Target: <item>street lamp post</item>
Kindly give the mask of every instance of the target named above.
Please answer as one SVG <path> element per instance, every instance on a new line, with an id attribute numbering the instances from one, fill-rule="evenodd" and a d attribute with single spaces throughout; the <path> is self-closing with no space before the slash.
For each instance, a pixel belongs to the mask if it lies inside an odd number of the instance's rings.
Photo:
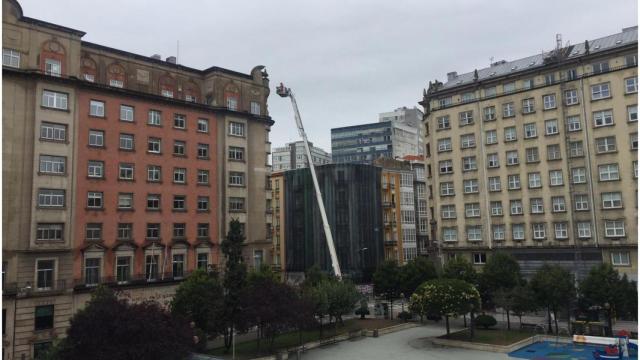
<path id="1" fill-rule="evenodd" d="M 360 253 L 361 270 L 361 275 L 362 281 L 364 278 L 364 269 L 365 265 L 364 256 L 364 252 L 369 249 L 366 247 L 364 247 L 360 249 L 359 248 L 358 253 Z"/>

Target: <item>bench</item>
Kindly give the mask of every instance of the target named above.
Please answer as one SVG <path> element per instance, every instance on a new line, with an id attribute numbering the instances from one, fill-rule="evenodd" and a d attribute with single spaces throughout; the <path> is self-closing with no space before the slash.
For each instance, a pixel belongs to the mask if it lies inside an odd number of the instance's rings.
<path id="1" fill-rule="evenodd" d="M 520 327 L 521 330 L 528 330 L 535 331 L 538 326 L 538 324 L 528 323 L 522 323 Z"/>

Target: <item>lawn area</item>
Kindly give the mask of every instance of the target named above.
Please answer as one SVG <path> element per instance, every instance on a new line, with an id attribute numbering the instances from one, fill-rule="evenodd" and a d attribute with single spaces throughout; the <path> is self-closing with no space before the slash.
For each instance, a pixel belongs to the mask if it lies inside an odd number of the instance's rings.
<path id="1" fill-rule="evenodd" d="M 496 345 L 509 345 L 534 335 L 530 332 L 525 332 L 516 330 L 488 329 L 476 329 L 475 332 L 474 338 L 472 342 Z M 445 334 L 439 338 L 454 340 L 469 341 L 469 336 L 468 329 L 453 333 L 448 338 Z"/>
<path id="2" fill-rule="evenodd" d="M 268 355 L 278 350 L 294 347 L 300 345 L 300 337 L 302 334 L 302 343 L 320 340 L 320 329 L 304 331 L 301 334 L 297 331 L 281 334 L 275 338 L 273 346 L 273 351 L 268 351 L 268 340 L 262 339 L 260 346 L 260 352 L 258 352 L 257 340 L 246 341 L 241 343 L 236 343 L 236 358 L 241 359 L 250 359 L 255 357 Z M 369 319 L 352 319 L 344 321 L 344 325 L 334 328 L 333 324 L 330 326 L 325 324 L 323 330 L 323 338 L 329 338 L 336 335 L 340 335 L 352 331 L 365 329 L 370 330 L 383 328 L 403 323 L 401 320 Z M 210 350 L 209 354 L 225 358 L 231 358 L 231 354 L 225 354 L 225 348 L 221 347 Z"/>

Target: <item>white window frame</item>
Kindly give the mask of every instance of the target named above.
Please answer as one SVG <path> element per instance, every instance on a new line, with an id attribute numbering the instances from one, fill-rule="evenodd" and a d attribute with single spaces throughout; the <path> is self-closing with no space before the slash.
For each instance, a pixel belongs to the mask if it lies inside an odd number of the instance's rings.
<path id="1" fill-rule="evenodd" d="M 614 266 L 631 266 L 629 252 L 617 251 L 613 252 L 613 250 L 610 254 L 611 258 L 611 264 Z"/>
<path id="2" fill-rule="evenodd" d="M 512 229 L 512 238 L 514 241 L 518 241 L 526 239 L 525 238 L 525 229 L 524 224 L 518 223 L 520 224 L 512 224 L 511 231 Z"/>
<path id="3" fill-rule="evenodd" d="M 6 66 L 16 68 L 20 68 L 20 63 L 21 53 L 18 51 L 12 49 L 4 48 L 3 49 L 3 66 Z"/>
<path id="4" fill-rule="evenodd" d="M 132 122 L 134 121 L 134 108 L 133 106 L 125 105 L 120 105 L 120 119 L 121 121 Z"/>
<path id="5" fill-rule="evenodd" d="M 554 223 L 554 227 L 555 239 L 567 239 L 568 237 L 568 223 L 566 222 L 557 222 L 559 223 Z"/>
<path id="6" fill-rule="evenodd" d="M 605 233 L 605 237 L 610 238 L 618 238 L 626 236 L 624 220 L 605 220 L 604 223 Z"/>
<path id="7" fill-rule="evenodd" d="M 68 94 L 64 93 L 47 90 L 43 90 L 42 97 L 42 106 L 45 107 L 63 110 L 68 110 Z"/>
<path id="8" fill-rule="evenodd" d="M 45 58 L 45 74 L 52 76 L 60 77 L 61 75 L 62 69 L 61 71 L 62 64 L 60 60 L 48 58 Z"/>
<path id="9" fill-rule="evenodd" d="M 511 174 L 513 175 L 508 175 L 508 189 L 511 190 L 516 190 L 521 189 L 521 184 L 520 175 L 518 174 Z"/>
<path id="10" fill-rule="evenodd" d="M 556 94 L 548 94 L 543 96 L 543 106 L 544 110 L 554 109 L 557 107 L 556 98 Z"/>
<path id="11" fill-rule="evenodd" d="M 576 115 L 572 116 L 568 116 L 566 120 L 567 122 L 567 131 L 570 132 L 580 131 L 581 129 L 581 123 L 579 115 Z"/>
<path id="12" fill-rule="evenodd" d="M 504 141 L 507 142 L 516 141 L 517 139 L 517 131 L 516 127 L 506 127 L 504 130 Z"/>
<path id="13" fill-rule="evenodd" d="M 486 138 L 486 144 L 488 145 L 495 144 L 498 142 L 497 137 L 497 131 L 495 130 L 489 130 L 485 132 Z"/>
<path id="14" fill-rule="evenodd" d="M 601 127 L 614 125 L 613 114 L 612 110 L 601 110 L 603 111 L 599 111 L 593 112 L 593 115 L 594 127 Z"/>
<path id="15" fill-rule="evenodd" d="M 504 118 L 511 117 L 515 116 L 515 107 L 513 102 L 511 102 L 503 104 L 503 116 Z"/>
<path id="16" fill-rule="evenodd" d="M 593 100 L 597 100 L 609 98 L 611 97 L 610 84 L 609 82 L 605 82 L 607 83 L 603 83 L 591 85 L 591 99 Z"/>
<path id="17" fill-rule="evenodd" d="M 491 192 L 496 192 L 501 191 L 501 180 L 499 176 L 494 176 L 496 177 L 490 177 L 488 178 L 489 190 Z"/>
<path id="18" fill-rule="evenodd" d="M 601 192 L 602 205 L 603 209 L 619 209 L 623 207 L 622 194 L 621 192 Z"/>
<path id="19" fill-rule="evenodd" d="M 625 94 L 629 94 L 636 93 L 638 92 L 637 77 L 631 77 L 625 79 Z"/>
<path id="20" fill-rule="evenodd" d="M 544 223 L 533 223 L 532 225 L 533 239 L 536 240 L 541 240 L 546 239 L 546 224 Z"/>
<path id="21" fill-rule="evenodd" d="M 441 152 L 452 151 L 452 145 L 451 138 L 441 138 L 443 139 L 438 139 L 438 152 Z"/>
<path id="22" fill-rule="evenodd" d="M 635 105 L 631 105 L 627 106 L 627 121 L 630 122 L 637 122 L 638 120 L 638 108 L 637 104 L 633 104 Z"/>
<path id="23" fill-rule="evenodd" d="M 616 181 L 620 180 L 620 172 L 618 163 L 611 163 L 609 164 L 603 164 L 598 166 L 599 180 L 602 181 Z"/>
<path id="24" fill-rule="evenodd" d="M 575 105 L 579 103 L 578 93 L 577 89 L 569 89 L 564 92 L 565 98 L 565 105 L 569 106 L 571 105 Z"/>
<path id="25" fill-rule="evenodd" d="M 584 194 L 575 194 L 574 197 L 574 207 L 575 211 L 587 211 L 589 210 L 589 206 L 588 195 Z"/>
<path id="26" fill-rule="evenodd" d="M 162 125 L 162 112 L 158 110 L 152 110 L 154 109 L 148 111 L 148 120 L 147 122 L 149 125 L 160 126 Z"/>
<path id="27" fill-rule="evenodd" d="M 490 205 L 491 211 L 491 216 L 503 216 L 503 211 L 502 202 L 500 201 L 491 201 Z"/>
<path id="28" fill-rule="evenodd" d="M 457 228 L 455 227 L 443 227 L 443 241 L 446 242 L 457 242 L 458 240 L 458 235 Z"/>
<path id="29" fill-rule="evenodd" d="M 472 242 L 481 242 L 482 240 L 482 230 L 481 226 L 475 225 L 473 226 L 468 226 L 466 227 L 466 231 L 467 241 Z"/>
<path id="30" fill-rule="evenodd" d="M 550 170 L 549 173 L 549 186 L 559 186 L 564 185 L 563 176 L 562 170 Z"/>
<path id="31" fill-rule="evenodd" d="M 545 134 L 548 135 L 554 135 L 559 134 L 559 128 L 557 119 L 551 119 L 545 121 Z"/>
<path id="32" fill-rule="evenodd" d="M 446 204 L 448 205 L 441 205 L 441 218 L 444 219 L 455 219 L 457 216 L 456 212 L 455 205 L 451 204 Z"/>
<path id="33" fill-rule="evenodd" d="M 522 200 L 517 199 L 514 199 L 510 200 L 510 215 L 523 215 L 524 213 L 523 204 Z"/>
<path id="34" fill-rule="evenodd" d="M 582 222 L 577 222 L 576 229 L 577 227 L 577 234 L 578 238 L 582 239 L 586 239 L 591 238 L 592 234 L 591 227 L 591 223 L 587 221 L 580 221 Z"/>
<path id="35" fill-rule="evenodd" d="M 229 124 L 229 135 L 243 137 L 245 136 L 245 124 L 243 123 L 236 122 L 230 121 Z"/>
<path id="36" fill-rule="evenodd" d="M 563 196 L 554 196 L 550 199 L 552 199 L 552 212 L 557 213 L 562 212 L 566 212 L 566 204 L 565 197 Z"/>
<path id="37" fill-rule="evenodd" d="M 538 136 L 537 133 L 537 128 L 536 123 L 525 123 L 527 124 L 523 124 L 523 128 L 524 136 L 525 139 L 535 138 Z"/>

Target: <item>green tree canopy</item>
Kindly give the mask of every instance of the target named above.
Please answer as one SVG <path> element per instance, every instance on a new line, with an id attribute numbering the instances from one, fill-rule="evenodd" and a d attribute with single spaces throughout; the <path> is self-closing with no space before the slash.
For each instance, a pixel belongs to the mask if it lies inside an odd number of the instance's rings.
<path id="1" fill-rule="evenodd" d="M 221 318 L 224 305 L 223 290 L 220 284 L 216 273 L 210 274 L 201 269 L 195 271 L 177 288 L 176 293 L 171 303 L 171 310 L 173 314 L 179 315 L 189 319 L 195 322 L 197 328 L 201 329 L 209 335 L 215 335 L 224 331 Z"/>
<path id="2" fill-rule="evenodd" d="M 485 265 L 479 279 L 480 291 L 485 308 L 491 308 L 494 306 L 493 299 L 493 294 L 499 289 L 511 289 L 522 283 L 522 279 L 520 271 L 520 267 L 516 260 L 509 254 L 502 252 L 497 252 L 490 256 Z"/>
<path id="3" fill-rule="evenodd" d="M 530 283 L 531 288 L 535 294 L 535 298 L 538 304 L 545 307 L 554 314 L 555 322 L 555 330 L 558 331 L 557 314 L 559 309 L 567 305 L 569 301 L 575 297 L 574 277 L 569 271 L 560 266 L 556 265 L 544 264 L 535 274 Z M 549 331 L 551 331 L 551 317 L 549 317 Z"/>
<path id="4" fill-rule="evenodd" d="M 318 291 L 324 295 L 321 296 L 326 297 L 327 305 L 327 315 L 336 319 L 336 321 L 342 322 L 342 315 L 354 312 L 355 305 L 361 296 L 357 291 L 353 283 L 347 280 L 339 281 L 335 279 L 323 280 L 318 286 Z"/>
<path id="5" fill-rule="evenodd" d="M 394 299 L 398 298 L 401 292 L 401 286 L 400 281 L 401 273 L 398 264 L 392 260 L 388 260 L 381 263 L 373 276 L 374 292 L 375 295 L 383 297 L 385 300 L 389 301 L 392 307 Z M 390 311 L 391 317 L 392 317 L 392 311 Z"/>
<path id="6" fill-rule="evenodd" d="M 223 282 L 223 286 L 225 291 L 224 302 L 224 309 L 225 345 L 228 350 L 231 346 L 233 333 L 232 328 L 238 330 L 245 330 L 246 324 L 241 305 L 243 292 L 247 284 L 247 271 L 246 266 L 243 261 L 242 252 L 244 237 L 240 223 L 236 218 L 230 222 L 227 237 L 221 242 L 221 249 L 225 259 L 225 268 Z"/>
<path id="7" fill-rule="evenodd" d="M 456 279 L 462 280 L 471 284 L 477 285 L 478 276 L 477 273 L 469 261 L 462 257 L 456 257 L 451 259 L 444 265 L 442 275 L 443 278 Z"/>
<path id="8" fill-rule="evenodd" d="M 400 290 L 406 298 L 410 297 L 420 285 L 426 281 L 437 278 L 437 272 L 435 267 L 431 261 L 424 257 L 421 256 L 409 261 L 406 265 L 400 267 L 400 272 L 401 286 Z"/>
<path id="9" fill-rule="evenodd" d="M 529 285 L 518 285 L 509 291 L 511 299 L 511 309 L 512 313 L 519 317 L 521 325 L 522 323 L 522 316 L 526 313 L 535 311 L 538 307 L 536 302 L 534 294 Z"/>

